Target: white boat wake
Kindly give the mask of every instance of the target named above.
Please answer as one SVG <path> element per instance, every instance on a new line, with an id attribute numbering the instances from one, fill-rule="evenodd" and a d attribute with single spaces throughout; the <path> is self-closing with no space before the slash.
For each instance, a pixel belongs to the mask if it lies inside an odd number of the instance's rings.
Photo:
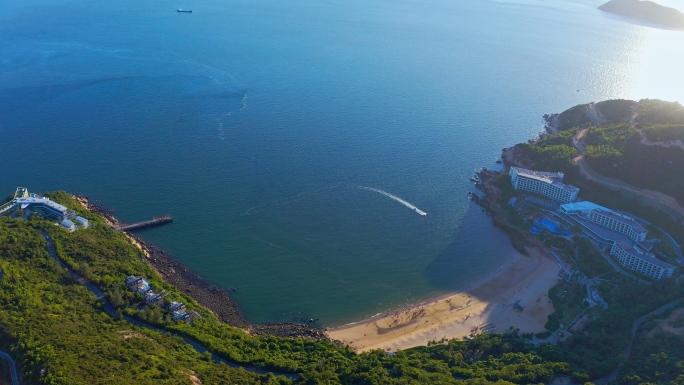
<path id="1" fill-rule="evenodd" d="M 354 186 L 360 189 L 363 189 L 379 193 L 389 198 L 398 202 L 422 216 L 426 216 L 427 213 L 417 208 L 417 207 L 410 203 L 392 194 L 382 190 L 370 187 L 360 186 Z"/>

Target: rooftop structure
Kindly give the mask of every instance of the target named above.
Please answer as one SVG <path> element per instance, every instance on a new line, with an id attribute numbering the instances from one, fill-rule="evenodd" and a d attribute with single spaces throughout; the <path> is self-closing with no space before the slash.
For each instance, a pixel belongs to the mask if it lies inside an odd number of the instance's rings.
<path id="1" fill-rule="evenodd" d="M 24 198 L 28 198 L 29 196 L 28 189 L 24 187 L 17 187 L 16 191 L 15 192 L 14 199 Z"/>
<path id="2" fill-rule="evenodd" d="M 85 228 L 90 227 L 90 222 L 86 219 L 82 217 L 78 216 L 77 215 L 75 219 L 78 226 Z"/>
<path id="3" fill-rule="evenodd" d="M 581 202 L 576 202 L 564 204 L 560 206 L 560 211 L 566 214 L 587 214 L 593 210 L 598 209 L 606 211 L 610 211 L 611 210 L 604 207 L 589 201 L 579 201 Z"/>
<path id="4" fill-rule="evenodd" d="M 167 310 L 173 312 L 186 309 L 185 308 L 185 304 L 181 302 L 178 302 L 174 301 L 167 305 Z"/>
<path id="5" fill-rule="evenodd" d="M 144 299 L 147 304 L 154 304 L 160 302 L 163 298 L 161 294 L 158 294 L 151 291 L 149 291 L 144 295 Z"/>
<path id="6" fill-rule="evenodd" d="M 132 275 L 126 278 L 125 283 L 127 287 L 130 291 L 137 292 L 143 295 L 151 291 L 149 284 L 146 280 L 141 277 L 136 276 Z"/>
<path id="7" fill-rule="evenodd" d="M 571 202 L 575 200 L 580 189 L 570 185 L 563 184 L 564 173 L 558 172 L 542 172 L 516 167 L 511 167 L 509 173 L 513 187 L 517 190 L 528 191 L 541 194 L 550 198 L 558 202 L 565 203 Z"/>
<path id="8" fill-rule="evenodd" d="M 190 316 L 187 312 L 180 310 L 176 311 L 173 311 L 171 314 L 173 320 L 179 320 L 188 321 L 190 317 Z"/>
<path id="9" fill-rule="evenodd" d="M 629 269 L 658 280 L 672 276 L 674 272 L 674 266 L 659 260 L 653 256 L 642 252 L 636 248 L 631 247 L 628 243 L 616 242 L 611 249 L 610 254 L 616 257 L 622 266 Z"/>
<path id="10" fill-rule="evenodd" d="M 74 223 L 67 219 L 63 219 L 60 223 L 60 225 L 69 231 L 72 232 L 76 230 L 76 227 Z"/>
<path id="11" fill-rule="evenodd" d="M 141 284 L 143 280 L 141 277 L 133 276 L 135 275 L 131 275 L 126 278 L 125 283 L 127 287 L 135 286 Z"/>

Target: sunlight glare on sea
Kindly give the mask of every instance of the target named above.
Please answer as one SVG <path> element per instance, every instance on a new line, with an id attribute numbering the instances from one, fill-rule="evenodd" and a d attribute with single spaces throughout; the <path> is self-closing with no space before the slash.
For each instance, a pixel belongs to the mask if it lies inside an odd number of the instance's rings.
<path id="1" fill-rule="evenodd" d="M 641 38 L 634 43 L 634 49 L 637 53 L 638 59 L 634 66 L 634 93 L 642 98 L 655 98 L 684 103 L 684 68 L 682 64 L 684 60 L 684 31 L 672 31 L 649 28 L 642 32 Z"/>

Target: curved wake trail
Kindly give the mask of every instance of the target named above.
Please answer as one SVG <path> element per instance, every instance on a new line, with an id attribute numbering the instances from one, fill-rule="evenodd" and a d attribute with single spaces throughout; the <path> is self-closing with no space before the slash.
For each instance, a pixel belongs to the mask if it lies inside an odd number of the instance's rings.
<path id="1" fill-rule="evenodd" d="M 376 192 L 398 202 L 422 216 L 426 216 L 427 213 L 417 208 L 417 207 L 410 203 L 392 194 L 382 190 L 370 187 L 360 186 L 354 186 L 360 189 L 363 189 L 371 191 Z"/>

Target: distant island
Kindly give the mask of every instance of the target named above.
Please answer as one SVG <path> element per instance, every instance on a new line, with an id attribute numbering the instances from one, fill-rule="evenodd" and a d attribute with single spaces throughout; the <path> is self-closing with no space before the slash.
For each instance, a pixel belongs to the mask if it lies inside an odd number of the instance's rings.
<path id="1" fill-rule="evenodd" d="M 647 21 L 659 24 L 670 29 L 684 29 L 684 14 L 676 9 L 660 5 L 651 1 L 631 0 L 610 0 L 598 8 L 603 11 L 620 14 Z"/>

